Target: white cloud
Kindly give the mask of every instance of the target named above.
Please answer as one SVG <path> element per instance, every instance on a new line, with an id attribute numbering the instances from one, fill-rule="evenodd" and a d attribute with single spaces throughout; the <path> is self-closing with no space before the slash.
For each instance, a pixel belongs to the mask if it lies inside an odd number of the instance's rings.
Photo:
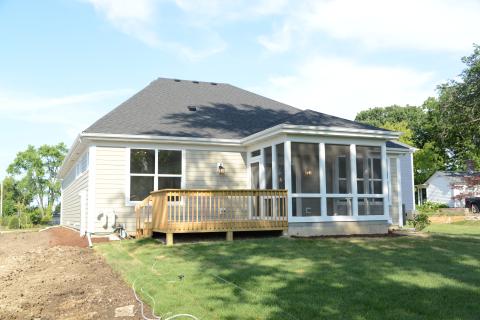
<path id="1" fill-rule="evenodd" d="M 274 76 L 270 78 L 268 84 L 255 90 L 272 98 L 302 109 L 310 109 L 346 118 L 353 119 L 356 113 L 369 107 L 384 106 L 395 104 L 404 104 L 419 105 L 429 96 L 433 95 L 436 81 L 433 74 L 397 67 L 366 65 L 361 65 L 352 60 L 317 56 L 303 63 L 293 74 L 284 76 Z"/>
<path id="2" fill-rule="evenodd" d="M 171 51 L 189 60 L 196 61 L 221 52 L 226 49 L 226 43 L 213 32 L 204 28 L 195 28 L 196 36 L 202 37 L 204 45 L 202 48 L 194 48 L 186 44 L 174 41 L 163 39 L 161 35 L 157 30 L 161 30 L 161 19 L 158 11 L 161 1 L 151 0 L 86 0 L 93 5 L 96 11 L 102 15 L 116 28 L 122 32 L 137 39 L 150 46 L 168 51 Z"/>
<path id="3" fill-rule="evenodd" d="M 319 1 L 310 0 L 297 3 L 297 7 L 285 13 L 284 24 L 275 30 L 268 41 L 268 36 L 261 36 L 260 43 L 268 50 L 279 52 L 278 47 L 282 47 L 282 52 L 293 47 L 291 41 L 280 41 L 289 37 L 296 38 L 307 35 L 324 34 L 335 39 L 358 42 L 368 49 L 389 48 L 397 49 L 402 48 L 418 50 L 440 50 L 450 52 L 468 52 L 473 42 L 479 42 L 480 18 L 480 2 L 475 0 L 406 0 L 400 1 L 366 0 L 362 1 L 352 0 Z M 285 25 L 295 25 L 297 28 L 289 28 L 290 36 L 283 35 L 276 47 L 270 44 L 276 41 L 280 32 L 285 29 Z"/>
<path id="4" fill-rule="evenodd" d="M 174 0 L 178 7 L 184 11 L 194 14 L 197 17 L 203 20 L 215 18 L 215 20 L 247 20 L 264 16 L 283 14 L 289 2 L 288 0 L 259 0 L 255 1 L 245 0 L 232 0 L 228 1 L 222 0 L 204 0 L 200 1 L 196 0 Z"/>
<path id="5" fill-rule="evenodd" d="M 152 29 L 152 25 L 154 21 L 155 4 L 155 0 L 86 0 L 93 5 L 96 11 L 104 15 L 108 21 L 117 28 L 126 34 L 136 38 L 151 46 L 156 46 L 160 43 L 158 37 Z"/>

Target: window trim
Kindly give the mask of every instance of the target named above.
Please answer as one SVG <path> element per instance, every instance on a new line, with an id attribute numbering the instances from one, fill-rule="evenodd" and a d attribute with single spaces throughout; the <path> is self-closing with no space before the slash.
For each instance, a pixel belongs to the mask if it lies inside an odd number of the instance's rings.
<path id="1" fill-rule="evenodd" d="M 142 201 L 135 201 L 130 200 L 130 190 L 131 192 L 130 177 L 135 176 L 152 177 L 154 180 L 154 190 L 158 190 L 158 177 L 175 177 L 181 179 L 181 189 L 185 189 L 186 165 L 186 150 L 183 148 L 160 147 L 156 148 L 140 147 L 127 147 L 125 156 L 126 160 L 126 168 L 125 191 L 125 206 L 134 206 Z M 155 168 L 153 174 L 149 173 L 130 173 L 130 155 L 132 150 L 155 150 Z M 181 151 L 181 174 L 158 174 L 158 151 Z"/>

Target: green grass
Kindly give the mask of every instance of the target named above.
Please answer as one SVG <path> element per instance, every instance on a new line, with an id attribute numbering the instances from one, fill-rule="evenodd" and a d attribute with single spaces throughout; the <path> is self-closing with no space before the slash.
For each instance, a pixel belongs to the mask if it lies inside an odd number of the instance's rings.
<path id="1" fill-rule="evenodd" d="M 457 222 L 448 224 L 432 224 L 427 227 L 424 231 L 428 232 L 437 233 L 453 234 L 460 235 L 480 235 L 480 221 L 461 221 Z"/>
<path id="2" fill-rule="evenodd" d="M 131 284 L 136 281 L 137 290 L 143 289 L 141 296 L 150 304 L 149 294 L 156 300 L 156 314 L 175 313 L 191 313 L 202 319 L 373 319 L 480 319 L 480 235 L 460 236 L 433 234 L 428 237 L 296 239 L 274 238 L 235 241 L 231 243 L 221 242 L 186 244 L 166 247 L 152 240 L 126 241 L 99 245 L 95 248 L 105 256 L 107 261 Z M 181 281 L 177 275 L 185 275 Z"/>

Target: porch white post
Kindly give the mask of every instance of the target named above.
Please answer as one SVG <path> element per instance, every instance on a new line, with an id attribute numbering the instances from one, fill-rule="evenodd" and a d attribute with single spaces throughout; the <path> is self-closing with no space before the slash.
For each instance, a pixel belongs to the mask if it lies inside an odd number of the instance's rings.
<path id="1" fill-rule="evenodd" d="M 391 221 L 390 212 L 389 214 L 388 194 L 388 190 L 387 169 L 387 158 L 386 147 L 386 143 L 381 144 L 381 153 L 382 175 L 382 188 L 383 194 L 384 212 L 384 216 L 388 218 L 390 222 Z"/>
<path id="2" fill-rule="evenodd" d="M 260 189 L 265 189 L 266 187 L 265 170 L 264 163 L 265 153 L 264 148 L 261 148 L 260 151 L 259 172 L 259 179 Z M 260 196 L 259 198 L 260 204 L 259 202 L 260 210 L 260 216 L 263 218 L 265 215 L 265 208 L 264 197 Z"/>
<path id="3" fill-rule="evenodd" d="M 326 192 L 327 194 L 326 187 L 326 182 L 325 161 L 326 157 L 325 152 L 325 143 L 321 142 L 319 146 L 319 152 L 320 166 L 319 170 L 320 174 L 320 182 L 321 204 L 321 216 L 327 216 L 327 203 Z"/>
<path id="4" fill-rule="evenodd" d="M 357 184 L 356 179 L 357 181 L 356 168 L 356 145 L 351 143 L 350 148 L 350 175 L 351 179 L 350 180 L 351 184 L 352 202 L 352 215 L 354 216 L 358 216 L 358 201 Z"/>
<path id="5" fill-rule="evenodd" d="M 410 160 L 411 176 L 412 195 L 412 199 L 413 205 L 412 211 L 415 211 L 416 209 L 415 196 L 415 189 L 414 174 L 413 157 L 413 153 L 410 153 L 409 156 Z"/>
<path id="6" fill-rule="evenodd" d="M 398 202 L 399 222 L 399 226 L 403 226 L 403 208 L 402 204 L 403 202 L 402 195 L 401 178 L 401 174 L 400 169 L 401 171 L 400 162 L 400 158 L 396 158 L 397 172 L 397 182 Z"/>
<path id="7" fill-rule="evenodd" d="M 292 211 L 291 180 L 291 142 L 289 141 L 285 141 L 284 148 L 284 156 L 285 178 L 285 189 L 287 190 L 288 196 L 288 219 L 290 220 L 292 217 Z"/>

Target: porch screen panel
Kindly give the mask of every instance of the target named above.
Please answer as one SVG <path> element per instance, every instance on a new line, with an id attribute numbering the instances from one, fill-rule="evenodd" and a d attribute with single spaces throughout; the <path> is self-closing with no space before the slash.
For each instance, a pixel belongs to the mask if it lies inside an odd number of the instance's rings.
<path id="1" fill-rule="evenodd" d="M 291 167 L 292 181 L 292 193 L 319 193 L 320 191 L 319 155 L 319 145 L 312 143 L 291 143 L 291 155 L 292 163 Z"/>
<path id="2" fill-rule="evenodd" d="M 272 147 L 266 147 L 268 148 L 264 148 L 264 160 L 265 188 L 268 189 L 272 189 Z"/>
<path id="3" fill-rule="evenodd" d="M 384 213 L 384 199 L 382 198 L 359 198 L 358 201 L 358 214 L 362 216 L 367 215 L 383 215 Z"/>
<path id="4" fill-rule="evenodd" d="M 327 198 L 327 215 L 330 216 L 351 216 L 352 214 L 352 198 Z"/>
<path id="5" fill-rule="evenodd" d="M 325 144 L 325 155 L 326 177 L 327 193 L 332 194 L 346 194 L 351 193 L 350 154 L 350 149 L 349 145 L 341 145 Z"/>
<path id="6" fill-rule="evenodd" d="M 317 197 L 313 198 L 299 197 L 295 197 L 297 198 L 292 198 L 292 215 L 298 217 L 321 216 L 321 198 Z"/>
<path id="7" fill-rule="evenodd" d="M 276 157 L 277 177 L 278 189 L 285 189 L 285 179 L 284 150 L 284 145 L 283 143 L 281 144 L 277 144 L 276 147 Z"/>
<path id="8" fill-rule="evenodd" d="M 361 146 L 357 146 L 356 149 L 357 185 L 358 194 L 382 194 L 382 180 L 381 157 L 381 147 Z"/>

